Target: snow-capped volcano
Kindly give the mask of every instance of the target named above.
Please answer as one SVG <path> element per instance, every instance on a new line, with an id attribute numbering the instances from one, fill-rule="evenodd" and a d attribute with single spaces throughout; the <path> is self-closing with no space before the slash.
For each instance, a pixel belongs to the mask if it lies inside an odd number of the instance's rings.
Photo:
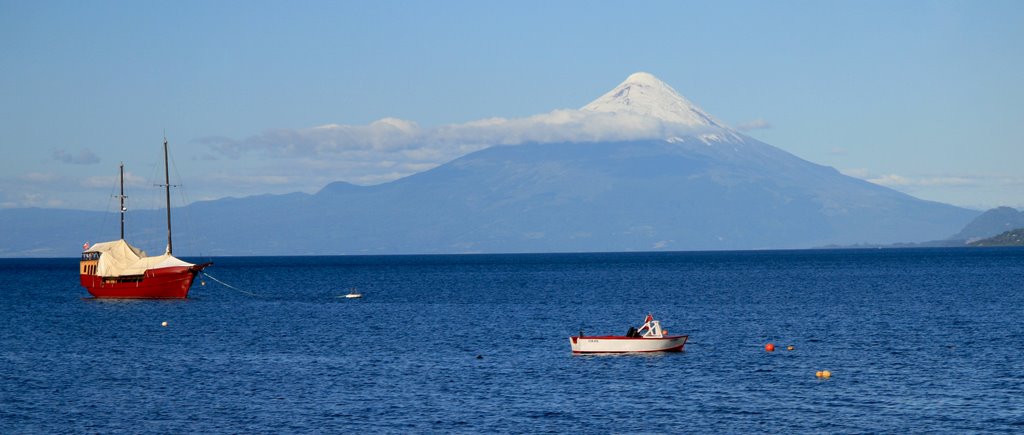
<path id="1" fill-rule="evenodd" d="M 612 90 L 581 108 L 580 110 L 597 112 L 628 113 L 652 117 L 666 122 L 680 124 L 692 127 L 714 127 L 732 131 L 728 127 L 694 104 L 681 95 L 670 86 L 653 75 L 645 72 L 636 72 Z"/>
<path id="2" fill-rule="evenodd" d="M 837 245 L 919 242 L 947 238 L 977 216 L 977 212 L 919 199 L 818 165 L 728 128 L 649 73 L 635 73 L 610 92 L 578 110 L 561 110 L 523 120 L 492 119 L 450 128 L 442 133 L 473 137 L 474 143 L 493 144 L 423 172 L 374 186 L 358 186 L 344 182 L 332 183 L 316 194 L 265 195 L 192 203 L 190 215 L 204 223 L 205 251 L 217 255 L 293 255 L 655 251 L 662 250 L 785 249 Z M 55 214 L 49 209 L 0 210 L 0 221 L 9 230 L 0 232 L 0 256 L 77 256 L 66 240 L 85 240 L 80 212 Z M 425 134 L 410 122 L 387 118 L 364 128 L 381 144 L 398 135 L 421 139 Z M 313 132 L 331 140 L 361 131 L 350 126 L 325 126 Z M 159 211 L 136 215 L 136 221 L 159 222 Z M 293 136 L 281 136 L 265 143 L 293 144 Z M 66 231 L 40 233 L 40 220 L 44 227 Z M 241 215 L 259 215 L 260 219 L 236 219 Z"/>

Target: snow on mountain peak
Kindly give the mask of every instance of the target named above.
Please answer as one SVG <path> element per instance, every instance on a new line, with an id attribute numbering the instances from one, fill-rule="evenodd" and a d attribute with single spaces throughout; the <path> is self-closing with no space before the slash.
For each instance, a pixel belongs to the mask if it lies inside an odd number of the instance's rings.
<path id="1" fill-rule="evenodd" d="M 580 109 L 586 111 L 620 113 L 628 113 L 652 117 L 662 121 L 694 127 L 714 127 L 730 130 L 725 125 L 682 96 L 670 86 L 653 75 L 645 72 L 636 72 L 612 90 Z"/>
<path id="2" fill-rule="evenodd" d="M 645 72 L 636 72 L 627 77 L 626 81 L 624 82 L 642 83 L 649 85 L 665 84 L 652 74 Z"/>

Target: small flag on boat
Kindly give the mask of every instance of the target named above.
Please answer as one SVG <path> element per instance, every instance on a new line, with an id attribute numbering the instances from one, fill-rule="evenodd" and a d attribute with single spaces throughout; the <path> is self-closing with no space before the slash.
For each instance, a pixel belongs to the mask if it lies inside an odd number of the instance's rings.
<path id="1" fill-rule="evenodd" d="M 644 323 L 648 323 L 652 321 L 653 320 L 653 316 L 649 313 L 646 317 Z"/>

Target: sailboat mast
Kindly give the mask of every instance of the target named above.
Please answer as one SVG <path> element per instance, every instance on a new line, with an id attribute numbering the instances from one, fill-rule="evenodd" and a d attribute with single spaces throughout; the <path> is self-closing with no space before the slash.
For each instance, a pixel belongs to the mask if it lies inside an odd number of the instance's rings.
<path id="1" fill-rule="evenodd" d="M 120 167 L 120 192 L 119 196 L 120 202 L 120 239 L 124 240 L 125 213 L 126 211 L 125 205 L 124 184 L 124 166 L 122 161 Z"/>
<path id="2" fill-rule="evenodd" d="M 165 192 L 167 216 L 167 253 L 171 255 L 172 251 L 171 223 L 170 194 L 169 171 L 168 164 L 168 143 L 166 138 L 164 138 L 163 149 L 164 147 L 165 179 Z"/>

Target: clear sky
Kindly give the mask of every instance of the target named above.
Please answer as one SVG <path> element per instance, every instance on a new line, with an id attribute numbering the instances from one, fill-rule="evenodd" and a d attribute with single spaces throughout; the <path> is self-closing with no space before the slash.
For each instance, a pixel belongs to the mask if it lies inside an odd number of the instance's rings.
<path id="1" fill-rule="evenodd" d="M 600 1 L 433 2 L 97 1 L 0 1 L 0 207 L 33 206 L 106 210 L 118 162 L 125 161 L 131 190 L 148 197 L 159 172 L 160 146 L 165 130 L 188 201 L 265 193 L 314 192 L 332 180 L 371 185 L 432 167 L 479 147 L 458 136 L 465 126 L 484 128 L 493 117 L 515 120 L 583 106 L 637 71 L 649 71 L 722 121 L 800 157 L 926 199 L 981 209 L 1001 205 L 1024 207 L 1024 148 L 1019 131 L 1024 121 L 1024 1 L 851 2 L 823 1 L 604 2 Z M 136 209 L 160 205 L 136 200 Z M 323 125 L 334 125 L 334 134 L 323 135 Z M 414 143 L 427 130 L 431 139 Z"/>

